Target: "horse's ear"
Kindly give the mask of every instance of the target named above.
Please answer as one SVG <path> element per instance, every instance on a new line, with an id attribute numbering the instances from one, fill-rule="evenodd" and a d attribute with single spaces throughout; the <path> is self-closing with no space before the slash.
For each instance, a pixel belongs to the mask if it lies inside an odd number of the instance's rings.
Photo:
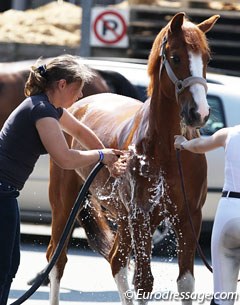
<path id="1" fill-rule="evenodd" d="M 205 33 L 211 30 L 211 29 L 214 25 L 216 22 L 220 17 L 219 15 L 214 15 L 208 19 L 197 25 L 201 31 L 203 31 Z"/>
<path id="2" fill-rule="evenodd" d="M 172 33 L 177 32 L 181 30 L 185 15 L 185 13 L 181 12 L 177 14 L 171 19 L 170 24 L 170 30 Z"/>

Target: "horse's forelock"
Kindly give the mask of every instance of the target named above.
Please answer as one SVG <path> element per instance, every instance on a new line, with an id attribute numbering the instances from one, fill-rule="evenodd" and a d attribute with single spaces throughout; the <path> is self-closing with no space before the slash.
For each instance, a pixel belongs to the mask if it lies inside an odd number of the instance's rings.
<path id="1" fill-rule="evenodd" d="M 185 43 L 187 44 L 188 48 L 189 49 L 190 49 L 194 52 L 199 52 L 199 50 L 202 50 L 204 52 L 209 53 L 210 51 L 206 37 L 204 33 L 196 26 L 192 23 L 190 22 L 186 22 L 183 27 L 182 29 L 184 34 Z"/>

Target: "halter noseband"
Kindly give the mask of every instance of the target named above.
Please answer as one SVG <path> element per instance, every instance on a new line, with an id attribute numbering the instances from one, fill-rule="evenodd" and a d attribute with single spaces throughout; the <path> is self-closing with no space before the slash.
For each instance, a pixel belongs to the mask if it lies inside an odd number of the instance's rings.
<path id="1" fill-rule="evenodd" d="M 181 92 L 182 92 L 188 87 L 194 84 L 198 83 L 204 86 L 206 94 L 208 89 L 206 79 L 201 77 L 190 76 L 186 78 L 183 80 L 179 80 L 174 73 L 166 57 L 165 51 L 167 40 L 167 36 L 165 36 L 162 43 L 160 51 L 160 57 L 162 57 L 161 68 L 160 66 L 159 77 L 161 74 L 161 72 L 164 65 L 168 76 L 171 80 L 175 86 L 175 92 L 176 98 L 178 101 L 178 97 Z"/>

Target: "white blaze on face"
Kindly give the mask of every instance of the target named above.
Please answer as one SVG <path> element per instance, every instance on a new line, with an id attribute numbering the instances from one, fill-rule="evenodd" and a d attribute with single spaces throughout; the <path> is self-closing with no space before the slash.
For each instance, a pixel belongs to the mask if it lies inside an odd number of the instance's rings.
<path id="1" fill-rule="evenodd" d="M 206 96 L 206 92 L 204 87 L 201 83 L 197 83 L 190 86 L 190 91 L 198 107 L 198 111 L 201 116 L 202 119 L 209 115 L 209 107 Z M 189 55 L 190 69 L 191 75 L 197 77 L 202 77 L 203 79 L 203 63 L 202 59 L 201 54 L 197 54 L 190 51 L 189 50 Z"/>

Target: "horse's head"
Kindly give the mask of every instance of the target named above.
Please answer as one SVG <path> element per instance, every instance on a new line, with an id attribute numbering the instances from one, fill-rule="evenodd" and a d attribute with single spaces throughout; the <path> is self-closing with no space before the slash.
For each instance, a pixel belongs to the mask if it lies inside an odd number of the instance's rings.
<path id="1" fill-rule="evenodd" d="M 180 109 L 180 115 L 183 121 L 187 126 L 200 127 L 205 124 L 209 116 L 209 108 L 206 96 L 207 91 L 206 74 L 206 70 L 210 55 L 208 44 L 205 35 L 213 26 L 219 17 L 217 14 L 197 25 L 185 19 L 185 13 L 177 13 L 168 24 L 158 35 L 154 42 L 149 58 L 148 70 L 150 77 L 150 84 L 148 90 L 149 95 L 153 94 L 154 87 L 158 82 L 164 95 L 170 97 L 178 102 Z"/>

